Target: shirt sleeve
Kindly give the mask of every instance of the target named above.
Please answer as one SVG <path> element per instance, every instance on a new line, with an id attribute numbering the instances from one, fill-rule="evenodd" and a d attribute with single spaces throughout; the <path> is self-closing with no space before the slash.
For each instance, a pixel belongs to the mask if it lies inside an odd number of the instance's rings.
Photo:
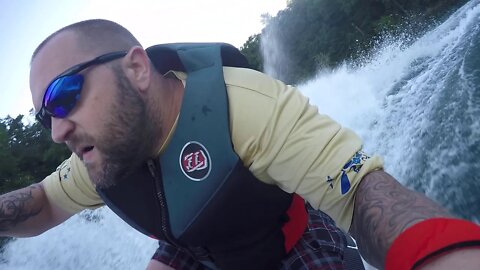
<path id="1" fill-rule="evenodd" d="M 74 153 L 70 158 L 64 161 L 57 169 L 57 170 L 47 177 L 42 182 L 48 199 L 55 204 L 69 213 L 74 214 L 86 209 L 94 209 L 104 205 L 94 186 L 88 176 L 87 170 L 79 158 Z"/>
<path id="2" fill-rule="evenodd" d="M 229 98 L 230 116 L 230 123 L 233 145 L 243 162 L 258 179 L 266 183 L 277 185 L 287 192 L 299 194 L 314 207 L 330 215 L 342 229 L 348 230 L 351 224 L 353 214 L 355 191 L 363 176 L 369 172 L 383 167 L 383 161 L 379 156 L 370 157 L 362 152 L 362 141 L 354 132 L 343 127 L 325 115 L 320 114 L 315 106 L 310 105 L 308 99 L 293 87 L 288 86 L 261 73 L 249 69 L 225 68 L 224 73 Z"/>

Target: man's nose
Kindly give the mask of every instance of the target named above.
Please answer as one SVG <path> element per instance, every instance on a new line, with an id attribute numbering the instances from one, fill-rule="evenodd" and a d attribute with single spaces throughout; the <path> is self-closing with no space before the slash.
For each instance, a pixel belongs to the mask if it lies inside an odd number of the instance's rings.
<path id="1" fill-rule="evenodd" d="M 58 118 L 52 117 L 51 120 L 51 134 L 52 140 L 56 143 L 64 143 L 67 141 L 70 134 L 73 131 L 74 127 L 74 123 L 66 118 Z"/>

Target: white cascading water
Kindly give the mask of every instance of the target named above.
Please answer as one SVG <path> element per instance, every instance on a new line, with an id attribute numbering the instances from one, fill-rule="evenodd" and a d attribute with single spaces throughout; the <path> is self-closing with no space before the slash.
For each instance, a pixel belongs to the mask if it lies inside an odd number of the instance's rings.
<path id="1" fill-rule="evenodd" d="M 332 72 L 322 73 L 308 83 L 299 87 L 323 113 L 327 114 L 344 125 L 354 130 L 364 138 L 366 151 L 384 156 L 387 170 L 408 185 L 419 189 L 466 217 L 478 221 L 480 211 L 473 206 L 480 205 L 477 198 L 468 194 L 478 194 L 480 187 L 478 175 L 479 167 L 475 159 L 469 156 L 469 152 L 478 153 L 480 141 L 480 115 L 478 89 L 480 62 L 467 58 L 473 51 L 478 50 L 480 17 L 480 1 L 472 0 L 453 15 L 445 22 L 410 45 L 404 45 L 400 42 L 387 43 L 379 49 L 373 60 L 358 68 L 350 68 L 346 65 Z M 108 209 L 100 209 L 78 215 L 38 237 L 11 241 L 0 256 L 0 268 L 10 270 L 93 269 L 144 269 L 155 249 L 156 242 L 133 230 Z M 459 175 L 471 175 L 460 188 L 445 180 Z M 267 44 L 270 52 L 265 63 L 274 63 L 271 57 L 279 54 Z M 459 211 L 470 205 L 466 212 Z M 446 103 L 446 93 L 450 94 Z M 451 76 L 454 72 L 455 80 Z"/>
<path id="2" fill-rule="evenodd" d="M 439 201 L 460 215 L 478 222 L 480 217 L 480 209 L 477 195 L 480 190 L 478 153 L 480 155 L 480 73 L 480 1 L 472 0 L 452 15 L 445 22 L 412 43 L 410 38 L 402 37 L 390 37 L 380 46 L 372 60 L 359 67 L 352 68 L 347 64 L 333 71 L 321 72 L 313 79 L 299 88 L 321 112 L 330 116 L 345 126 L 355 130 L 364 140 L 364 149 L 369 153 L 375 153 L 384 157 L 386 169 L 404 183 Z M 276 65 L 283 65 L 281 58 L 284 54 L 273 36 L 267 32 L 263 39 L 264 43 L 266 71 L 274 76 L 278 74 L 275 69 Z"/>

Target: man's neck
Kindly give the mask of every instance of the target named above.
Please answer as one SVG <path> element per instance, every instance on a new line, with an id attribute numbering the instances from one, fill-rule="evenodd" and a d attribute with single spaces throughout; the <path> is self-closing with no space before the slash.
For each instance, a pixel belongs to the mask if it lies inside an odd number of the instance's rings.
<path id="1" fill-rule="evenodd" d="M 184 93 L 184 86 L 182 83 L 182 81 L 176 78 L 163 78 L 163 85 L 159 100 L 156 107 L 160 110 L 160 120 L 159 125 L 161 130 L 160 134 L 161 134 L 158 146 L 155 153 L 160 153 L 165 147 L 168 142 L 169 138 L 175 127 L 176 121 L 180 112 L 182 102 Z"/>

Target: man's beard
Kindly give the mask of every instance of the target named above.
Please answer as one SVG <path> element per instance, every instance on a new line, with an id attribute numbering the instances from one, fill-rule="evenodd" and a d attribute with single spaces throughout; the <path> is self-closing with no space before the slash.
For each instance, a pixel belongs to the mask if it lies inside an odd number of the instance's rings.
<path id="1" fill-rule="evenodd" d="M 134 88 L 119 66 L 113 66 L 112 69 L 116 77 L 117 89 L 115 100 L 110 113 L 111 117 L 111 121 L 105 124 L 104 132 L 96 142 L 97 147 L 103 158 L 102 163 L 98 164 L 96 168 L 91 168 L 86 164 L 91 180 L 98 188 L 107 188 L 114 185 L 136 170 L 154 153 L 156 139 L 160 138 L 159 129 L 155 123 L 144 101 L 139 94 Z"/>

